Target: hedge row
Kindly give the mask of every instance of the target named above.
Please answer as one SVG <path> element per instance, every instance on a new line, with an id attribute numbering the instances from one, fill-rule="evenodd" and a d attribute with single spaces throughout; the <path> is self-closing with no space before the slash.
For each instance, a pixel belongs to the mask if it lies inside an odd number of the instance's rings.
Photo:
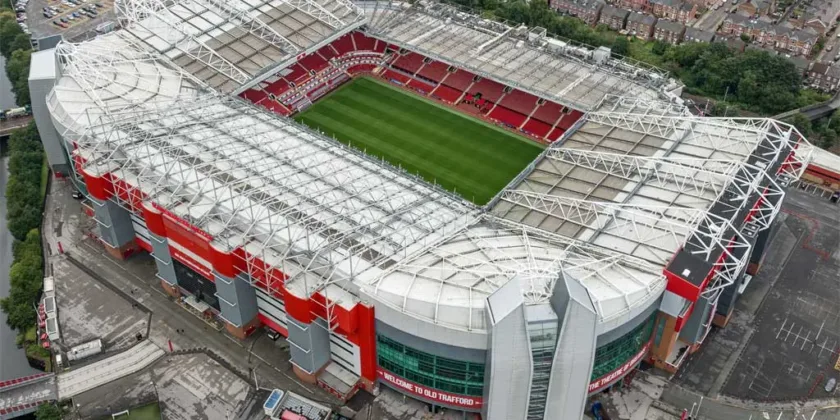
<path id="1" fill-rule="evenodd" d="M 9 174 L 6 193 L 8 228 L 16 240 L 13 248 L 14 260 L 9 272 L 10 282 L 10 295 L 0 301 L 0 307 L 8 316 L 7 323 L 22 334 L 36 323 L 36 315 L 34 307 L 39 295 L 43 280 L 43 256 L 39 228 L 42 218 L 41 175 L 44 156 L 37 130 L 33 123 L 25 128 L 15 131 L 9 138 L 9 159 L 8 166 Z"/>

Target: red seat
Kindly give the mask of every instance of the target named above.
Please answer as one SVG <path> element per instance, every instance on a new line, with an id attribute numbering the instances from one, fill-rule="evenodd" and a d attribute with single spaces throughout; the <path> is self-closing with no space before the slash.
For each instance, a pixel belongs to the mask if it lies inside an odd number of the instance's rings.
<path id="1" fill-rule="evenodd" d="M 446 76 L 447 72 L 448 65 L 437 61 L 433 61 L 424 65 L 418 74 L 425 78 L 439 83 Z"/>
<path id="2" fill-rule="evenodd" d="M 297 64 L 295 64 L 285 70 L 289 71 L 282 77 L 287 80 L 294 82 L 300 78 L 304 76 L 308 76 L 308 71 L 302 67 Z M 284 70 L 281 74 L 285 72 Z"/>
<path id="3" fill-rule="evenodd" d="M 552 125 L 556 122 L 560 115 L 564 107 L 552 101 L 546 101 L 543 105 L 539 106 L 532 116 L 532 118 L 535 118 Z"/>
<path id="4" fill-rule="evenodd" d="M 472 82 L 474 75 L 470 72 L 459 69 L 455 72 L 450 74 L 449 75 L 444 82 L 446 85 L 451 87 L 462 92 L 468 88 Z"/>
<path id="5" fill-rule="evenodd" d="M 399 57 L 393 64 L 393 66 L 400 69 L 412 74 L 416 73 L 420 68 L 423 64 L 423 56 L 410 52 L 405 55 Z"/>
<path id="6" fill-rule="evenodd" d="M 569 129 L 582 115 L 581 111 L 573 110 L 568 114 L 563 116 L 563 117 L 557 125 L 559 127 L 563 129 L 564 131 Z"/>
<path id="7" fill-rule="evenodd" d="M 376 40 L 365 35 L 359 32 L 353 32 L 351 35 L 355 41 L 357 51 L 374 51 L 375 49 Z"/>
<path id="8" fill-rule="evenodd" d="M 444 85 L 439 85 L 432 95 L 432 96 L 436 96 L 443 100 L 454 104 L 463 93 L 459 91 Z"/>
<path id="9" fill-rule="evenodd" d="M 420 89 L 427 93 L 432 91 L 436 86 L 425 81 L 416 79 L 411 79 L 408 83 L 409 87 Z"/>
<path id="10" fill-rule="evenodd" d="M 555 127 L 552 131 L 547 137 L 548 139 L 552 141 L 556 141 L 565 131 L 565 130 L 558 128 Z"/>
<path id="11" fill-rule="evenodd" d="M 530 115 L 532 111 L 534 111 L 538 98 L 536 96 L 517 90 L 513 90 L 505 95 L 500 103 L 500 105 L 504 106 L 510 109 L 525 115 Z"/>
<path id="12" fill-rule="evenodd" d="M 255 104 L 259 104 L 259 103 L 267 98 L 267 93 L 261 90 L 251 89 L 245 91 L 240 94 L 241 97 Z"/>
<path id="13" fill-rule="evenodd" d="M 544 137 L 551 131 L 552 127 L 548 124 L 533 118 L 530 118 L 525 124 L 522 129 L 526 133 L 534 135 L 538 137 Z"/>
<path id="14" fill-rule="evenodd" d="M 329 60 L 337 56 L 333 48 L 332 48 L 328 45 L 327 45 L 318 50 L 318 54 L 319 54 L 327 60 Z"/>
<path id="15" fill-rule="evenodd" d="M 377 39 L 375 39 L 374 51 L 381 53 L 385 51 L 386 47 L 387 44 L 383 41 L 381 41 Z"/>
<path id="16" fill-rule="evenodd" d="M 342 55 L 346 53 L 351 52 L 355 50 L 352 39 L 349 35 L 345 35 L 340 38 L 332 42 L 332 46 L 337 50 L 340 55 Z"/>
<path id="17" fill-rule="evenodd" d="M 501 106 L 496 106 L 493 110 L 488 116 L 506 124 L 514 128 L 518 128 L 527 118 L 527 116 L 521 114 Z"/>
<path id="18" fill-rule="evenodd" d="M 408 77 L 398 73 L 388 70 L 386 70 L 383 74 L 383 76 L 387 79 L 392 79 L 397 81 L 403 84 L 407 84 L 410 79 Z"/>
<path id="19" fill-rule="evenodd" d="M 376 66 L 371 64 L 358 64 L 360 65 L 356 65 L 348 67 L 347 71 L 351 74 L 356 75 L 354 74 L 360 73 L 369 72 L 376 68 Z"/>
<path id="20" fill-rule="evenodd" d="M 486 99 L 492 102 L 497 102 L 503 93 L 504 85 L 488 79 L 481 79 L 480 81 L 474 84 L 469 93 L 477 94 L 475 93 L 481 93 L 482 98 Z"/>
<path id="21" fill-rule="evenodd" d="M 298 60 L 298 64 L 307 70 L 318 71 L 327 66 L 328 62 L 326 61 L 317 54 L 311 54 Z"/>

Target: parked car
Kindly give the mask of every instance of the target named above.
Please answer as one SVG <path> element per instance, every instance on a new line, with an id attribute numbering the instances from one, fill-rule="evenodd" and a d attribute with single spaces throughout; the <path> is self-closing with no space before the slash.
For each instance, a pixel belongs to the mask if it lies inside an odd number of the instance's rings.
<path id="1" fill-rule="evenodd" d="M 71 197 L 75 199 L 80 199 L 84 198 L 84 195 L 79 191 L 75 191 L 75 190 L 71 193 Z"/>
<path id="2" fill-rule="evenodd" d="M 834 378 L 830 378 L 825 387 L 826 392 L 831 393 L 834 388 L 836 384 L 836 379 Z"/>

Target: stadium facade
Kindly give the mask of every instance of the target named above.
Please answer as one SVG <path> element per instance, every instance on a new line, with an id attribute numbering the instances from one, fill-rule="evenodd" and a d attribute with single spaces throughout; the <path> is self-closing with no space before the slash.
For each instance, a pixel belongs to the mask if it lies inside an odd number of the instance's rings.
<path id="1" fill-rule="evenodd" d="M 148 251 L 155 259 L 161 286 L 170 294 L 223 320 L 229 334 L 244 338 L 262 325 L 287 336 L 295 374 L 342 397 L 381 385 L 434 405 L 477 413 L 488 419 L 580 418 L 591 395 L 612 386 L 645 361 L 672 372 L 703 342 L 712 325 L 725 326 L 745 274 L 756 272 L 787 185 L 802 175 L 812 148 L 794 127 L 769 119 L 708 118 L 693 116 L 677 102 L 680 86 L 662 72 L 546 36 L 541 28 L 508 27 L 443 5 L 321 0 L 192 0 L 188 1 L 122 0 L 116 4 L 123 30 L 34 55 L 30 80 L 34 114 L 54 173 L 69 176 L 86 195 L 98 240 L 117 259 Z M 489 203 L 480 206 L 287 119 L 348 79 L 359 76 L 377 77 L 421 95 L 476 115 L 548 145 L 544 152 Z"/>

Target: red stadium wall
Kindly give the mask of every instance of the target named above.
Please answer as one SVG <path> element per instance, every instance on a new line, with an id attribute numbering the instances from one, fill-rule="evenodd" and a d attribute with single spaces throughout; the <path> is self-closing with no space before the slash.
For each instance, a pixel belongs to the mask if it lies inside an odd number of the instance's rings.
<path id="1" fill-rule="evenodd" d="M 330 318 L 326 312 L 328 300 L 319 292 L 308 298 L 301 298 L 287 291 L 285 287 L 286 275 L 277 269 L 268 267 L 260 258 L 249 254 L 241 248 L 228 252 L 212 245 L 212 236 L 153 203 L 139 199 L 146 196 L 110 174 L 100 176 L 81 170 L 81 174 L 91 195 L 100 200 L 104 200 L 119 197 L 124 204 L 130 204 L 135 213 L 143 219 L 148 230 L 155 235 L 167 238 L 170 242 L 170 251 L 173 258 L 184 264 L 211 281 L 215 281 L 214 270 L 227 277 L 234 277 L 241 272 L 248 273 L 254 281 L 254 286 L 271 292 L 272 297 L 284 303 L 288 315 L 303 323 L 310 323 L 317 317 L 333 320 L 331 327 L 349 341 L 358 346 L 361 354 L 361 369 L 364 386 L 370 390 L 376 378 L 375 321 L 374 308 L 358 303 L 350 309 L 330 303 L 332 313 Z M 289 331 L 262 315 L 258 315 L 259 321 L 286 336 Z M 140 246 L 151 253 L 151 245 L 138 238 Z M 178 248 L 183 248 L 204 261 L 200 262 Z"/>

